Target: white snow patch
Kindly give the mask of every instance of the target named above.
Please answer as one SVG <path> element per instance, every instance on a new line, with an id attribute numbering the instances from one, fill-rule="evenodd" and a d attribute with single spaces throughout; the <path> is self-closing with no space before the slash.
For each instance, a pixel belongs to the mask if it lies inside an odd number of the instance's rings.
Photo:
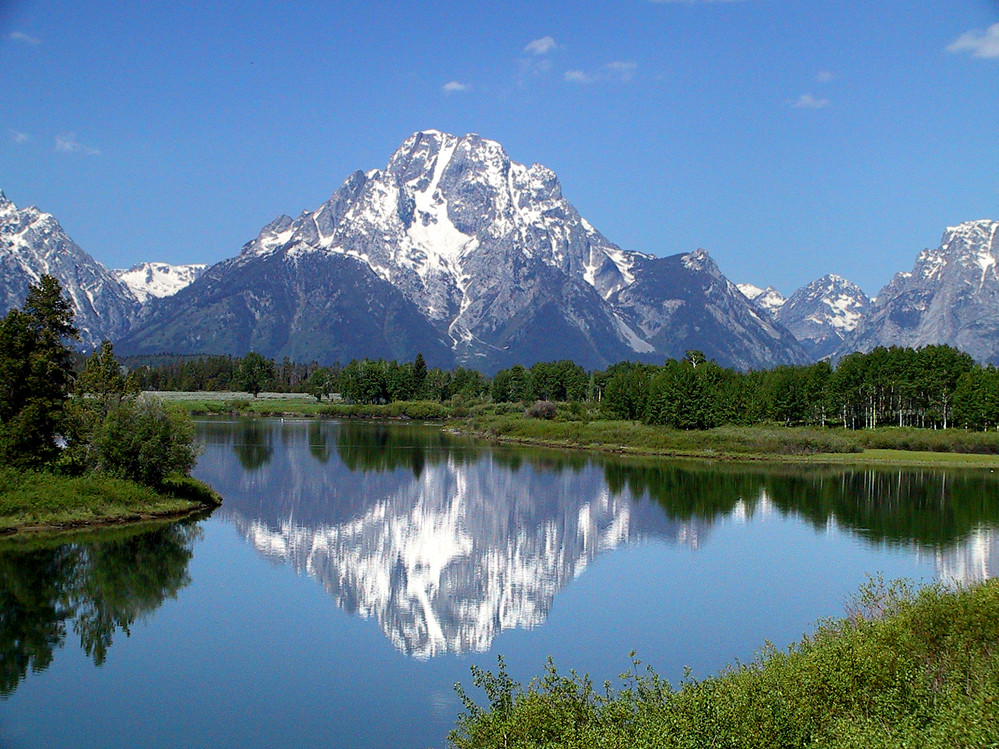
<path id="1" fill-rule="evenodd" d="M 631 349 L 639 353 L 650 353 L 655 351 L 654 347 L 634 332 L 635 331 L 615 314 L 614 321 L 619 331 L 624 337 Z"/>
<path id="2" fill-rule="evenodd" d="M 113 271 L 125 284 L 141 303 L 153 298 L 162 298 L 174 295 L 198 278 L 207 266 L 202 264 L 173 265 L 160 262 L 144 262 L 127 269 L 117 269 Z"/>

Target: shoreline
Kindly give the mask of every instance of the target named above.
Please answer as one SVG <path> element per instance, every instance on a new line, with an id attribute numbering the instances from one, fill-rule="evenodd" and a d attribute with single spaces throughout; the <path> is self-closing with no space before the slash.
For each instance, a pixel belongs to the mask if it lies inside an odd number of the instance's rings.
<path id="1" fill-rule="evenodd" d="M 999 456 L 967 453 L 874 449 L 853 453 L 782 454 L 772 453 L 734 453 L 703 451 L 686 451 L 644 448 L 622 445 L 585 444 L 520 436 L 498 435 L 480 431 L 456 429 L 450 423 L 444 430 L 454 435 L 471 437 L 494 444 L 567 450 L 625 457 L 712 461 L 728 463 L 814 465 L 854 465 L 959 468 L 999 468 Z"/>
<path id="2" fill-rule="evenodd" d="M 369 405 L 353 405 L 317 400 L 303 394 L 279 394 L 254 400 L 232 397 L 235 393 L 176 393 L 164 400 L 194 416 L 211 416 L 353 420 L 358 419 L 395 423 L 410 421 L 442 423 L 446 432 L 497 444 L 592 452 L 597 454 L 740 463 L 761 463 L 997 469 L 999 465 L 999 435 L 994 433 L 885 427 L 875 430 L 847 430 L 829 427 L 790 427 L 762 425 L 684 431 L 600 418 L 585 420 L 540 420 L 523 415 L 518 404 L 488 404 L 465 407 L 422 401 Z"/>
<path id="3" fill-rule="evenodd" d="M 530 421 L 506 422 L 502 425 L 511 430 L 503 433 L 489 429 L 489 425 L 476 424 L 474 417 L 460 420 L 450 420 L 444 429 L 451 434 L 471 437 L 495 444 L 568 450 L 626 457 L 661 458 L 673 460 L 693 460 L 711 462 L 759 464 L 888 466 L 920 468 L 952 468 L 999 469 L 999 455 L 995 454 L 951 451 L 894 449 L 890 448 L 863 448 L 856 451 L 773 452 L 714 449 L 680 449 L 675 447 L 606 442 L 584 438 L 541 437 L 516 431 L 518 426 L 528 425 Z M 749 427 L 746 433 L 765 433 L 765 429 Z M 791 446 L 794 435 L 789 433 L 786 444 Z"/>
<path id="4" fill-rule="evenodd" d="M 3 476 L 10 484 L 0 495 L 0 542 L 15 539 L 70 535 L 88 531 L 176 521 L 201 514 L 208 514 L 223 503 L 222 497 L 208 485 L 190 477 L 171 477 L 162 488 L 155 490 L 127 480 L 100 476 L 69 477 L 33 471 L 17 472 L 8 469 Z"/>

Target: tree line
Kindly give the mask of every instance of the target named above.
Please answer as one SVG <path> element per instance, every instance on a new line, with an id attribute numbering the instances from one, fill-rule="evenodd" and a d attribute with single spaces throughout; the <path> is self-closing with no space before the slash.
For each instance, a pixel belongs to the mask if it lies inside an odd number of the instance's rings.
<path id="1" fill-rule="evenodd" d="M 309 393 L 321 401 L 335 393 L 348 403 L 371 404 L 413 400 L 510 403 L 571 402 L 596 404 L 608 416 L 682 429 L 703 429 L 728 424 L 747 425 L 766 423 L 847 427 L 853 429 L 887 426 L 937 428 L 999 429 L 999 372 L 993 365 L 977 365 L 969 355 L 947 345 L 880 348 L 843 357 L 835 366 L 828 362 L 745 371 L 724 368 L 693 349 L 680 359 L 657 365 L 623 361 L 602 370 L 589 371 L 568 360 L 511 366 L 490 378 L 471 368 L 428 368 L 421 354 L 411 362 L 363 359 L 329 367 L 288 361 L 277 363 L 252 352 L 244 357 L 209 356 L 142 364 L 131 371 L 142 389 L 243 390 L 256 394 L 264 390 Z"/>

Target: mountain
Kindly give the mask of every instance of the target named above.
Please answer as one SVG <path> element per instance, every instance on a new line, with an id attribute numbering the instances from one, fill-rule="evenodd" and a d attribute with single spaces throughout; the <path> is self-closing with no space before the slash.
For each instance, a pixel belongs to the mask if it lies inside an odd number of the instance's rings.
<path id="1" fill-rule="evenodd" d="M 20 209 L 0 192 L 0 307 L 2 312 L 22 305 L 30 286 L 46 273 L 58 279 L 73 305 L 75 315 L 74 321 L 80 332 L 82 345 L 92 348 L 104 339 L 114 339 L 128 330 L 132 318 L 138 310 L 139 302 L 126 285 L 102 264 L 95 260 L 71 240 L 54 217 L 34 207 Z"/>
<path id="2" fill-rule="evenodd" d="M 228 354 L 240 356 L 251 350 L 276 358 L 287 356 L 296 361 L 345 362 L 364 356 L 409 361 L 422 351 L 429 366 L 452 366 L 453 354 L 439 331 L 394 286 L 376 276 L 366 265 L 346 256 L 313 254 L 289 255 L 280 253 L 237 257 L 208 268 L 197 280 L 171 297 L 150 301 L 147 315 L 132 334 L 119 341 L 115 349 L 121 353 Z"/>
<path id="3" fill-rule="evenodd" d="M 159 262 L 143 262 L 126 269 L 116 269 L 112 272 L 124 282 L 140 302 L 145 303 L 151 298 L 160 298 L 173 295 L 188 285 L 201 275 L 208 265 L 204 264 L 172 265 Z"/>
<path id="4" fill-rule="evenodd" d="M 738 289 L 751 301 L 756 309 L 766 315 L 771 319 L 775 319 L 777 312 L 787 300 L 779 291 L 772 286 L 767 286 L 764 290 L 750 283 L 737 284 Z"/>
<path id="5" fill-rule="evenodd" d="M 252 347 L 271 357 L 290 356 L 323 361 L 422 351 L 427 358 L 492 371 L 515 364 L 569 357 L 586 367 L 602 367 L 627 357 L 658 361 L 692 347 L 714 352 L 721 364 L 744 367 L 803 360 L 804 354 L 788 332 L 760 317 L 703 251 L 665 259 L 623 250 L 602 236 L 563 196 L 556 174 L 538 163 L 528 167 L 511 160 L 498 143 L 473 135 L 458 137 L 430 129 L 412 134 L 392 156 L 385 169 L 353 173 L 325 204 L 296 218 L 278 216 L 234 258 L 215 266 L 176 295 L 154 302 L 142 327 L 121 342 L 123 349 L 136 353 L 244 352 Z M 205 314 L 222 315 L 223 325 L 202 319 Z"/>
<path id="6" fill-rule="evenodd" d="M 799 289 L 776 310 L 775 319 L 790 331 L 801 344 L 811 359 L 818 360 L 830 356 L 842 347 L 844 340 L 858 325 L 871 308 L 871 301 L 859 286 L 837 275 L 829 274 Z"/>
<path id="7" fill-rule="evenodd" d="M 991 220 L 975 220 L 947 228 L 937 249 L 924 249 L 917 257 L 912 272 L 900 272 L 879 293 L 869 313 L 845 341 L 839 352 L 868 351 L 878 346 L 902 346 L 919 347 L 932 344 L 947 344 L 964 350 L 980 362 L 999 363 L 999 276 L 996 269 L 997 249 L 996 236 L 999 222 Z"/>
<path id="8" fill-rule="evenodd" d="M 707 252 L 700 249 L 692 253 L 658 258 L 640 256 L 632 268 L 633 281 L 613 293 L 609 300 L 633 330 L 642 335 L 656 353 L 652 361 L 661 361 L 663 357 L 681 358 L 687 349 L 700 349 L 707 357 L 724 365 L 741 369 L 762 368 L 779 363 L 804 363 L 806 356 L 790 333 L 753 307 L 735 285 L 725 278 Z"/>

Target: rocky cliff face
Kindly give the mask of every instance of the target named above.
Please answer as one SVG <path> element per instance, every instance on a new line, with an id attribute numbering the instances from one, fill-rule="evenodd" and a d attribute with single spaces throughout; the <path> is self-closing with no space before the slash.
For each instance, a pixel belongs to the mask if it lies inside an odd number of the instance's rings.
<path id="1" fill-rule="evenodd" d="M 911 272 L 898 273 L 878 295 L 869 313 L 845 341 L 840 352 L 867 351 L 878 346 L 904 346 L 919 347 L 931 344 L 948 344 L 964 350 L 980 362 L 999 363 L 999 276 L 996 269 L 997 248 L 996 237 L 999 221 L 977 220 L 946 228 L 939 247 L 921 251 Z"/>
<path id="2" fill-rule="evenodd" d="M 780 361 L 799 361 L 803 355 L 791 337 L 760 317 L 702 252 L 665 261 L 614 246 L 565 200 L 555 174 L 541 165 L 524 166 L 511 160 L 499 144 L 473 135 L 459 137 L 436 131 L 422 131 L 408 138 L 390 159 L 385 169 L 353 173 L 325 204 L 296 218 L 278 217 L 232 261 L 224 262 L 179 294 L 154 307 L 149 325 L 154 337 L 141 330 L 126 341 L 130 351 L 183 350 L 191 344 L 191 333 L 168 322 L 191 319 L 187 311 L 218 304 L 233 307 L 231 275 L 252 275 L 260 281 L 255 293 L 262 299 L 276 296 L 270 285 L 285 286 L 298 265 L 307 261 L 315 272 L 325 263 L 343 278 L 329 287 L 330 295 L 356 296 L 355 315 L 373 329 L 381 326 L 381 311 L 368 315 L 369 296 L 354 293 L 349 283 L 371 276 L 385 284 L 379 295 L 391 297 L 390 286 L 426 324 L 406 329 L 416 348 L 435 348 L 442 340 L 452 361 L 489 372 L 508 365 L 566 357 L 588 367 L 600 367 L 625 358 L 661 359 L 687 347 L 715 350 L 722 364 L 760 367 Z M 272 356 L 303 348 L 286 321 L 307 319 L 312 311 L 297 302 L 286 308 L 275 307 L 280 321 L 258 306 L 245 339 L 269 345 L 259 349 Z M 382 336 L 374 336 L 371 347 L 353 348 L 351 359 L 386 349 Z M 229 344 L 203 334 L 199 341 L 202 351 L 222 350 Z M 672 323 L 679 308 L 684 323 L 674 336 Z M 325 335 L 336 340 L 341 329 L 324 328 Z M 252 269 L 267 263 L 270 275 Z M 347 348 L 334 342 L 329 350 Z"/>
<path id="3" fill-rule="evenodd" d="M 71 240 L 53 216 L 34 207 L 20 209 L 0 192 L 0 312 L 22 305 L 30 286 L 46 273 L 58 279 L 73 305 L 76 325 L 80 331 L 82 345 L 94 348 L 102 339 L 115 339 L 129 329 L 131 319 L 139 307 L 139 302 L 126 285 L 103 265 L 95 260 Z"/>

